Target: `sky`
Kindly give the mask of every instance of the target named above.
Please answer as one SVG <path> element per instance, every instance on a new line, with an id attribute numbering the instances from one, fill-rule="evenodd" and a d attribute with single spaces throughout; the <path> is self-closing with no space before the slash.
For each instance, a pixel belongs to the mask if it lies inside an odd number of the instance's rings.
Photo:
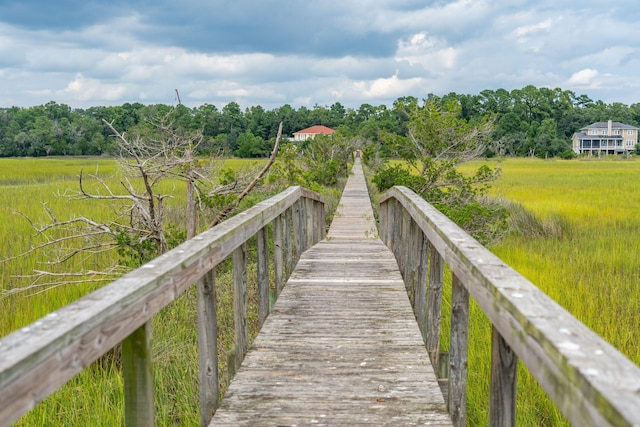
<path id="1" fill-rule="evenodd" d="M 211 104 L 221 107 L 234 100 L 243 108 L 258 105 L 270 110 L 288 103 L 295 108 L 333 105 L 336 101 L 348 108 L 358 108 L 361 104 L 390 105 L 399 97 L 414 96 L 421 100 L 430 93 L 442 96 L 448 93 L 477 94 L 486 89 L 518 89 L 529 85 L 570 90 L 607 103 L 620 102 L 628 105 L 640 102 L 640 9 L 636 0 L 479 0 L 155 0 L 1 0 L 0 5 L 0 107 L 40 105 L 52 101 L 78 108 L 136 103 L 177 105 L 176 88 L 183 104 L 190 107 Z"/>

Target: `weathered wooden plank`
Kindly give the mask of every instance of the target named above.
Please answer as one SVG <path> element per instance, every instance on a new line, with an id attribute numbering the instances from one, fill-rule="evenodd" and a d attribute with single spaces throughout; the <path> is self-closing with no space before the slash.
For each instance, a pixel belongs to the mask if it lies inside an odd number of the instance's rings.
<path id="1" fill-rule="evenodd" d="M 257 271 L 258 305 L 258 317 L 259 327 L 261 327 L 269 312 L 269 267 L 268 262 L 269 258 L 268 243 L 268 227 L 265 227 L 258 231 L 256 238 L 257 240 Z"/>
<path id="2" fill-rule="evenodd" d="M 274 261 L 275 287 L 274 292 L 275 290 L 276 299 L 284 285 L 284 278 L 285 271 L 283 251 L 283 234 L 285 229 L 284 224 L 286 215 L 282 214 L 276 218 L 273 223 Z"/>
<path id="3" fill-rule="evenodd" d="M 237 370 L 243 360 L 248 348 L 248 306 L 247 283 L 246 246 L 243 244 L 234 251 L 233 256 L 233 266 L 234 288 L 233 298 L 234 304 L 235 353 L 235 366 Z"/>
<path id="4" fill-rule="evenodd" d="M 151 340 L 151 323 L 147 322 L 136 330 L 123 341 L 122 352 L 122 359 L 124 383 L 125 409 L 125 423 L 129 426 L 154 427 L 154 421 L 153 378 Z"/>
<path id="5" fill-rule="evenodd" d="M 468 359 L 468 337 L 469 315 L 469 293 L 457 277 L 453 274 L 452 283 L 451 322 L 450 339 L 449 366 L 449 378 L 448 401 L 449 410 L 454 426 L 461 427 L 466 427 L 466 394 Z"/>
<path id="6" fill-rule="evenodd" d="M 509 267 L 433 207 L 405 187 L 394 187 L 378 199 L 380 203 L 400 203 L 410 212 L 431 243 L 463 284 L 507 343 L 549 395 L 564 415 L 575 425 L 605 426 L 610 425 L 636 425 L 640 423 L 640 368 L 571 315 L 522 276 Z"/>
<path id="7" fill-rule="evenodd" d="M 492 327 L 492 353 L 491 376 L 491 385 L 489 409 L 489 425 L 492 427 L 500 427 L 515 426 L 516 414 L 516 403 L 517 357 L 495 328 Z"/>
<path id="8" fill-rule="evenodd" d="M 444 270 L 444 264 L 440 255 L 433 245 L 429 244 L 429 278 L 427 302 L 428 305 L 426 343 L 427 352 L 429 353 L 431 361 L 435 370 L 439 365 L 440 333 L 442 302 L 442 293 Z"/>
<path id="9" fill-rule="evenodd" d="M 228 390 L 211 424 L 216 426 L 289 425 L 452 425 L 410 304 L 406 290 L 393 255 L 371 232 L 375 224 L 361 171 L 354 167 L 354 175 L 349 179 L 328 234 L 329 238 L 315 245 L 303 254 Z M 354 186 L 354 177 L 361 183 Z"/>
<path id="10" fill-rule="evenodd" d="M 300 200 L 292 206 L 292 221 L 293 239 L 292 239 L 294 248 L 293 251 L 293 264 L 297 263 L 303 251 L 302 247 L 303 237 L 301 230 L 302 226 Z"/>
<path id="11" fill-rule="evenodd" d="M 285 278 L 288 278 L 293 270 L 294 265 L 293 256 L 293 250 L 292 235 L 291 231 L 293 223 L 293 208 L 289 208 L 284 212 L 283 233 L 283 246 L 284 256 L 285 274 Z M 282 287 L 278 288 L 278 295 L 283 288 Z M 281 285 L 284 286 L 284 281 Z"/>
<path id="12" fill-rule="evenodd" d="M 426 344 L 426 326 L 427 308 L 426 304 L 427 300 L 427 292 L 426 287 L 427 281 L 429 245 L 422 232 L 419 229 L 416 234 L 416 247 L 418 251 L 417 262 L 415 298 L 414 311 L 419 328 L 422 334 L 423 340 Z"/>
<path id="13" fill-rule="evenodd" d="M 215 286 L 215 270 L 211 270 L 201 278 L 197 285 L 198 315 L 198 345 L 199 367 L 199 395 L 201 426 L 208 425 L 217 407 L 219 382 L 217 346 L 217 320 Z"/>
<path id="14" fill-rule="evenodd" d="M 314 228 L 315 224 L 313 204 L 313 200 L 309 199 L 304 199 L 305 204 L 306 234 L 306 241 L 305 250 L 311 247 L 315 242 L 315 232 Z"/>
<path id="15" fill-rule="evenodd" d="M 372 268 L 370 259 L 366 268 L 349 261 L 336 266 L 332 255 L 339 255 L 340 246 L 349 251 L 357 246 L 351 241 L 339 242 L 335 239 L 315 246 L 304 254 L 299 264 L 306 267 L 316 264 L 317 268 L 296 269 L 291 277 L 232 383 L 211 425 L 249 425 L 257 423 L 275 424 L 288 422 L 310 423 L 315 410 L 325 414 L 326 422 L 353 425 L 360 423 L 386 423 L 429 422 L 450 425 L 443 399 L 440 393 L 400 276 L 397 269 L 390 271 L 387 266 L 393 263 L 391 254 L 386 250 L 386 259 L 380 260 L 386 278 Z M 382 243 L 370 241 L 378 250 L 370 251 L 380 258 Z M 361 245 L 358 252 L 365 253 Z"/>

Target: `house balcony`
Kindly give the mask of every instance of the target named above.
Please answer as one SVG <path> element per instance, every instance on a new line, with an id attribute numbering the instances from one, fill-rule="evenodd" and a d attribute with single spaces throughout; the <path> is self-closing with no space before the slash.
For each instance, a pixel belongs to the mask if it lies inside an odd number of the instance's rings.
<path id="1" fill-rule="evenodd" d="M 629 152 L 635 150 L 635 146 L 625 146 L 621 136 L 610 136 L 608 137 L 601 137 L 589 139 L 579 139 L 577 149 L 577 153 L 588 153 L 602 155 L 607 155 L 624 154 Z"/>

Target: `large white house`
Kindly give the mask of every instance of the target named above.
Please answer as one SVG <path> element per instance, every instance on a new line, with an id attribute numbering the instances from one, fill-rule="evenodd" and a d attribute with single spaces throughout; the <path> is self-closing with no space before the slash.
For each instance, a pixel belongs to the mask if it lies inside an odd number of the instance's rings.
<path id="1" fill-rule="evenodd" d="M 607 155 L 608 154 L 626 154 L 635 150 L 638 142 L 638 128 L 633 126 L 609 120 L 608 122 L 597 122 L 582 128 L 572 136 L 573 151 L 579 154 Z"/>

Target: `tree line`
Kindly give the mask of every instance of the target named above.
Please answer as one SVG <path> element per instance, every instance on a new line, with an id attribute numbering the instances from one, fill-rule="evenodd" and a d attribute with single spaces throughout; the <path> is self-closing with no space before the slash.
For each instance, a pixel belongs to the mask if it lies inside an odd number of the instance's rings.
<path id="1" fill-rule="evenodd" d="M 394 153 L 383 134 L 406 135 L 410 116 L 408 107 L 419 101 L 413 97 L 400 97 L 391 106 L 363 104 L 357 108 L 347 108 L 338 102 L 328 106 L 301 107 L 297 109 L 287 104 L 269 111 L 259 105 L 242 109 L 237 102 L 231 102 L 221 108 L 208 104 L 193 108 L 160 104 L 125 103 L 119 106 L 99 106 L 79 110 L 51 101 L 43 105 L 26 108 L 12 107 L 0 109 L 0 157 L 84 155 L 98 155 L 111 154 L 114 148 L 112 133 L 104 121 L 109 123 L 120 132 L 146 133 L 153 127 L 153 118 L 170 115 L 175 124 L 186 132 L 201 131 L 205 140 L 198 148 L 200 155 L 213 153 L 243 157 L 265 157 L 269 155 L 281 121 L 284 136 L 313 125 L 323 125 L 336 129 L 342 136 L 356 140 L 363 144 L 374 144 L 383 155 Z M 480 123 L 490 117 L 493 121 L 492 143 L 488 145 L 485 155 L 555 157 L 568 157 L 572 156 L 570 139 L 572 134 L 582 127 L 597 121 L 612 120 L 640 127 L 640 102 L 629 105 L 616 102 L 609 104 L 563 89 L 538 88 L 531 85 L 509 91 L 504 89 L 484 90 L 476 95 L 451 93 L 440 97 L 430 94 L 425 98 L 447 104 L 454 100 L 460 106 L 458 116 L 470 124 Z"/>

